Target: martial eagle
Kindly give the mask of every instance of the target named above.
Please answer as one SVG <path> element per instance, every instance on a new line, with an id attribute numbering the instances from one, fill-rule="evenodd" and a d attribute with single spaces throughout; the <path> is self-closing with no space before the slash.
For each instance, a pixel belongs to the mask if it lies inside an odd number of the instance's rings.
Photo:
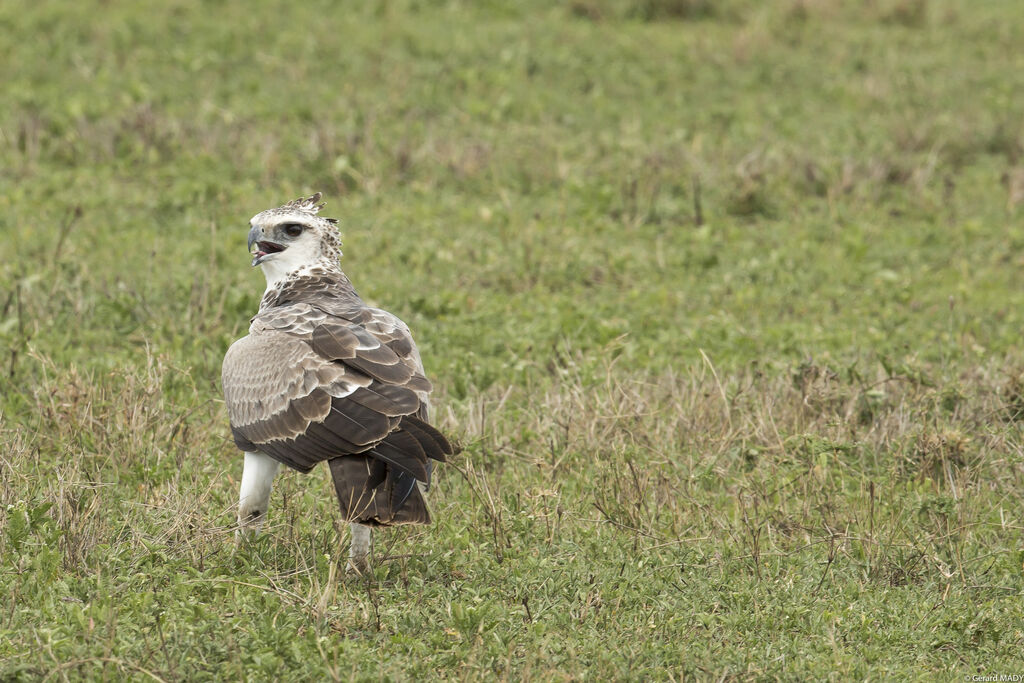
<path id="1" fill-rule="evenodd" d="M 371 527 L 429 523 L 430 518 L 423 495 L 432 470 L 431 459 L 441 461 L 454 452 L 447 439 L 428 423 L 430 383 L 425 376 L 420 356 L 407 325 L 391 313 L 365 305 L 340 267 L 341 243 L 335 220 L 319 216 L 321 194 L 315 194 L 254 215 L 250 222 L 248 241 L 253 266 L 261 266 L 268 285 L 247 335 L 230 346 L 223 361 L 222 382 L 234 442 L 245 453 L 238 514 L 240 533 L 257 531 L 265 518 L 274 477 L 281 463 L 306 474 L 319 462 L 327 460 L 343 516 L 351 525 L 350 565 L 361 571 L 367 567 Z"/>

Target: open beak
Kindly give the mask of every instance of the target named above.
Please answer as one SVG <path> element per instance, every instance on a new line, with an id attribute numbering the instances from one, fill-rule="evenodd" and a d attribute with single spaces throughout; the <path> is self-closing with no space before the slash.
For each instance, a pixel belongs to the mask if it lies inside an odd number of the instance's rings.
<path id="1" fill-rule="evenodd" d="M 263 236 L 263 229 L 254 226 L 250 230 L 248 236 L 248 250 L 253 255 L 252 266 L 256 266 L 263 262 L 266 258 L 272 254 L 283 251 L 285 248 L 283 245 L 259 239 Z"/>

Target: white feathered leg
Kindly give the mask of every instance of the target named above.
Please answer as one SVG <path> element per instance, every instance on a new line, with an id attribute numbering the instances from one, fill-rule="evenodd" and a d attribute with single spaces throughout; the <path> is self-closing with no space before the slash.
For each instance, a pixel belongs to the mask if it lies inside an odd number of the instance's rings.
<path id="1" fill-rule="evenodd" d="M 350 523 L 350 529 L 351 539 L 349 557 L 349 568 L 361 574 L 366 573 L 369 569 L 369 554 L 371 539 L 371 527 L 362 524 L 354 523 Z"/>
<path id="2" fill-rule="evenodd" d="M 245 452 L 239 500 L 238 521 L 239 528 L 235 537 L 250 536 L 258 532 L 266 516 L 274 478 L 280 468 L 280 463 L 266 455 L 255 452 Z"/>

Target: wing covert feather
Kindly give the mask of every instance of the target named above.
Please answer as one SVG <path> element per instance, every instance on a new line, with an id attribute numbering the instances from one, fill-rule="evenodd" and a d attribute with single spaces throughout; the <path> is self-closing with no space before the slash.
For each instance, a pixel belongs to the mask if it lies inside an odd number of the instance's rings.
<path id="1" fill-rule="evenodd" d="M 449 444 L 437 432 L 427 433 L 416 424 L 403 431 L 401 421 L 424 411 L 422 402 L 431 386 L 422 373 L 409 330 L 395 316 L 367 308 L 358 322 L 329 314 L 303 302 L 264 311 L 253 320 L 250 335 L 233 344 L 224 358 L 223 379 L 226 403 L 236 443 L 261 450 L 294 468 L 307 472 L 319 461 L 361 452 L 424 482 L 428 480 L 427 458 L 443 459 Z"/>

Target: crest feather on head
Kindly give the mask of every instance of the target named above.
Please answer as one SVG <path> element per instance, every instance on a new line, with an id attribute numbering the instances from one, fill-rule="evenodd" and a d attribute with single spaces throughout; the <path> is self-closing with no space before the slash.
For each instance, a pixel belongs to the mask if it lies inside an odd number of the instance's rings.
<path id="1" fill-rule="evenodd" d="M 283 209 L 288 209 L 300 211 L 314 215 L 317 215 L 321 209 L 325 206 L 325 202 L 320 202 L 322 196 L 322 192 L 316 192 L 308 197 L 301 197 L 290 201 L 281 207 Z M 332 218 L 320 217 L 333 224 L 337 224 L 337 219 Z"/>

